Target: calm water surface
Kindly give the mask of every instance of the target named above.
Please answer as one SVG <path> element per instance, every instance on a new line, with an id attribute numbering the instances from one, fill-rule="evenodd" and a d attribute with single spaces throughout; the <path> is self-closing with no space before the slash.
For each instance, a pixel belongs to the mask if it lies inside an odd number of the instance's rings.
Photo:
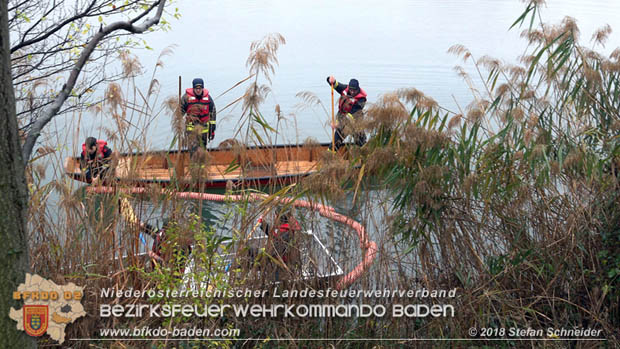
<path id="1" fill-rule="evenodd" d="M 469 48 L 475 57 L 487 55 L 513 63 L 527 46 L 519 36 L 521 29 L 507 30 L 526 6 L 518 0 L 456 0 L 330 1 L 322 0 L 305 2 L 278 0 L 254 1 L 181 1 L 175 4 L 183 17 L 179 20 L 171 19 L 172 31 L 152 33 L 145 37 L 153 50 L 135 51 L 147 74 L 137 79 L 138 88 L 147 90 L 152 72 L 161 50 L 175 44 L 174 54 L 163 58 L 164 66 L 156 76 L 162 86 L 158 105 L 164 98 L 178 94 L 178 76 L 182 77 L 184 90 L 194 77 L 202 77 L 214 98 L 249 75 L 245 64 L 251 43 L 270 33 L 281 33 L 287 41 L 278 52 L 279 65 L 272 79 L 271 92 L 261 109 L 266 119 L 275 124 L 274 105 L 279 104 L 283 113 L 291 126 L 278 137 L 278 142 L 301 142 L 309 136 L 326 143 L 332 135 L 327 125 L 330 116 L 320 107 L 300 109 L 296 106 L 302 101 L 295 96 L 298 92 L 309 91 L 317 95 L 329 111 L 330 107 L 330 90 L 324 78 L 331 74 L 341 81 L 357 78 L 368 94 L 370 104 L 382 94 L 401 88 L 415 87 L 435 99 L 444 107 L 455 111 L 471 102 L 470 90 L 452 68 L 465 63 L 446 51 L 454 44 L 461 44 Z M 604 1 L 550 0 L 542 15 L 546 22 L 558 23 L 565 16 L 575 17 L 581 29 L 582 44 L 589 44 L 593 31 L 606 24 L 620 31 L 620 1 Z M 84 138 L 89 135 L 105 138 L 100 126 L 110 126 L 111 120 L 104 117 L 93 117 L 85 112 L 78 127 L 73 116 L 56 118 L 53 124 L 67 144 L 61 156 L 76 155 Z M 163 113 L 154 119 L 148 133 L 148 141 L 153 149 L 168 148 L 173 138 L 170 128 L 171 114 Z M 218 126 L 215 143 L 232 137 L 241 115 L 241 105 L 218 112 Z M 247 83 L 215 100 L 217 107 L 221 109 L 244 93 Z M 609 52 L 620 46 L 620 35 L 612 33 L 604 51 Z M 464 65 L 469 72 L 474 72 L 470 65 Z"/>
<path id="2" fill-rule="evenodd" d="M 287 42 L 278 52 L 279 65 L 272 80 L 271 92 L 261 110 L 266 118 L 275 124 L 274 108 L 277 103 L 288 120 L 296 119 L 298 132 L 290 130 L 279 137 L 291 142 L 302 141 L 308 137 L 329 142 L 330 135 L 327 123 L 330 116 L 319 107 L 301 110 L 295 106 L 302 101 L 294 95 L 301 91 L 310 91 L 317 95 L 329 111 L 330 91 L 324 77 L 332 74 L 341 82 L 356 77 L 369 95 L 369 102 L 375 101 L 379 95 L 400 88 L 415 87 L 438 101 L 442 106 L 455 111 L 471 102 L 471 95 L 466 85 L 453 69 L 455 65 L 464 65 L 468 72 L 474 72 L 472 68 L 446 51 L 454 44 L 462 44 L 469 48 L 475 57 L 487 55 L 512 63 L 527 47 L 519 36 L 521 29 L 507 30 L 525 8 L 525 4 L 516 0 L 466 0 L 324 1 L 293 2 L 284 0 L 246 1 L 181 1 L 176 4 L 183 17 L 179 20 L 172 19 L 172 31 L 149 34 L 146 38 L 153 51 L 136 51 L 148 74 L 137 82 L 145 91 L 160 51 L 175 43 L 174 55 L 163 58 L 165 67 L 156 74 L 161 86 L 161 98 L 176 95 L 178 90 L 178 76 L 182 77 L 184 90 L 194 77 L 203 77 L 212 96 L 217 96 L 248 75 L 245 65 L 251 42 L 273 32 L 282 34 Z M 620 1 L 596 0 L 592 1 L 550 0 L 542 15 L 546 22 L 558 23 L 565 15 L 575 17 L 581 30 L 582 44 L 589 45 L 593 30 L 607 24 L 620 31 Z M 154 121 L 148 137 L 154 148 L 165 148 L 171 143 L 170 115 L 163 113 Z M 242 113 L 240 105 L 218 114 L 218 128 L 215 143 L 231 137 Z M 89 120 L 87 115 L 74 139 L 81 142 L 87 134 L 103 134 L 97 128 L 107 122 L 100 118 Z M 247 83 L 215 101 L 220 109 L 243 94 Z M 609 52 L 620 46 L 620 34 L 612 33 L 604 51 Z"/>
<path id="3" fill-rule="evenodd" d="M 292 126 L 278 138 L 278 142 L 301 142 L 309 136 L 326 143 L 330 140 L 330 131 L 327 125 L 330 116 L 319 107 L 300 110 L 296 105 L 302 101 L 294 96 L 300 91 L 309 91 L 317 95 L 329 111 L 330 90 L 324 78 L 331 74 L 344 83 L 354 76 L 367 92 L 371 103 L 382 94 L 401 88 L 415 87 L 433 98 L 446 108 L 454 111 L 466 106 L 472 99 L 468 87 L 452 68 L 465 63 L 446 52 L 454 43 L 468 47 L 476 58 L 487 55 L 513 63 L 527 46 L 519 36 L 521 29 L 507 30 L 526 5 L 516 0 L 460 0 L 328 1 L 322 0 L 305 2 L 278 0 L 254 1 L 182 1 L 177 3 L 183 18 L 172 21 L 172 31 L 149 34 L 146 38 L 153 50 L 135 52 L 148 73 L 137 79 L 139 89 L 146 90 L 160 51 L 175 43 L 174 55 L 163 58 L 165 67 L 156 74 L 162 88 L 159 103 L 166 97 L 178 95 L 178 76 L 182 77 L 184 90 L 194 77 L 203 77 L 212 96 L 217 96 L 249 75 L 245 65 L 251 42 L 275 32 L 282 34 L 287 42 L 278 52 L 279 65 L 272 80 L 271 92 L 261 109 L 265 117 L 275 125 L 274 106 L 278 104 L 291 125 L 297 124 L 296 132 Z M 620 1 L 595 0 L 591 1 L 551 0 L 542 15 L 546 22 L 558 23 L 565 15 L 575 17 L 581 29 L 582 44 L 589 45 L 593 31 L 607 23 L 620 32 Z M 84 138 L 89 135 L 106 138 L 100 128 L 111 124 L 112 120 L 83 113 L 79 128 L 72 117 L 58 117 L 53 122 L 61 138 L 68 140 L 61 156 L 76 155 Z M 169 147 L 173 137 L 170 131 L 170 114 L 163 113 L 153 120 L 147 138 L 153 150 Z M 240 105 L 219 113 L 215 144 L 233 136 L 241 114 Z M 219 110 L 242 95 L 248 83 L 215 100 Z M 226 209 L 218 203 L 204 203 L 203 216 L 213 218 L 223 215 Z M 620 45 L 620 34 L 612 33 L 604 50 L 607 54 Z M 467 71 L 475 73 L 471 66 L 464 65 Z M 368 227 L 371 232 L 379 230 Z M 332 231 L 325 226 L 323 231 Z"/>

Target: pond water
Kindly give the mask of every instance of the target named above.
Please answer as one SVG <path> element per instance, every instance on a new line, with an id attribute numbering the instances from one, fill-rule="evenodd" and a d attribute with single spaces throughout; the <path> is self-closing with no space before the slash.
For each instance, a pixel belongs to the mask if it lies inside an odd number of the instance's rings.
<path id="1" fill-rule="evenodd" d="M 291 126 L 279 138 L 291 142 L 302 141 L 308 137 L 328 142 L 331 136 L 327 124 L 330 117 L 321 107 L 300 110 L 296 106 L 302 101 L 294 95 L 302 91 L 310 91 L 320 98 L 329 112 L 330 90 L 324 78 L 331 74 L 342 82 L 356 77 L 369 96 L 369 102 L 376 101 L 379 95 L 401 88 L 415 87 L 436 100 L 447 109 L 457 111 L 471 102 L 471 94 L 467 86 L 453 69 L 455 65 L 463 65 L 468 72 L 474 73 L 473 67 L 446 51 L 453 45 L 461 44 L 469 48 L 475 57 L 487 55 L 512 63 L 525 50 L 526 42 L 518 37 L 522 29 L 509 27 L 523 11 L 526 4 L 516 0 L 397 0 L 386 2 L 361 0 L 294 2 L 282 0 L 252 1 L 181 1 L 174 4 L 182 15 L 180 20 L 171 19 L 172 31 L 152 33 L 145 37 L 152 50 L 135 51 L 147 74 L 137 79 L 139 89 L 146 90 L 159 55 L 164 48 L 174 44 L 174 54 L 163 58 L 165 66 L 155 74 L 161 85 L 159 104 L 164 98 L 178 94 L 178 76 L 182 77 L 183 89 L 190 87 L 193 77 L 202 77 L 214 98 L 249 75 L 245 64 L 251 43 L 270 33 L 281 33 L 287 41 L 278 52 L 279 65 L 272 79 L 271 91 L 261 110 L 266 119 L 275 124 L 275 107 L 277 103 Z M 566 16 L 575 17 L 580 28 L 582 44 L 591 46 L 590 38 L 597 28 L 609 23 L 613 29 L 620 30 L 620 1 L 595 0 L 591 1 L 551 0 L 541 14 L 547 23 L 557 23 Z M 162 113 L 150 124 L 149 143 L 155 148 L 168 147 L 172 139 L 169 113 Z M 219 113 L 215 144 L 232 137 L 241 114 L 241 106 L 237 105 Z M 106 123 L 104 118 L 91 119 L 85 114 L 78 133 L 69 138 L 80 143 L 89 134 L 104 136 L 98 127 Z M 215 100 L 217 108 L 221 109 L 243 94 L 248 83 Z M 620 46 L 620 34 L 612 33 L 603 51 L 607 53 Z"/>
<path id="2" fill-rule="evenodd" d="M 248 75 L 245 65 L 251 43 L 269 33 L 281 33 L 288 42 L 278 50 L 279 65 L 272 80 L 271 91 L 262 109 L 265 118 L 275 123 L 274 107 L 277 103 L 288 119 L 296 118 L 298 137 L 293 130 L 281 136 L 291 141 L 313 137 L 323 142 L 331 139 L 327 123 L 330 116 L 319 107 L 301 110 L 295 107 L 301 100 L 294 96 L 301 91 L 309 91 L 317 95 L 329 111 L 330 90 L 324 78 L 331 74 L 341 81 L 357 78 L 373 103 L 381 94 L 401 88 L 415 87 L 435 99 L 446 108 L 455 111 L 471 102 L 471 94 L 467 86 L 453 69 L 455 65 L 462 65 L 473 74 L 473 68 L 446 51 L 455 43 L 468 47 L 476 58 L 487 55 L 513 63 L 524 51 L 527 43 L 518 37 L 523 29 L 509 27 L 524 10 L 526 4 L 516 0 L 398 0 L 386 2 L 370 1 L 327 1 L 295 2 L 280 0 L 261 1 L 222 1 L 180 2 L 178 6 L 183 18 L 172 21 L 172 31 L 149 34 L 147 41 L 155 50 L 136 53 L 145 68 L 152 70 L 162 49 L 176 43 L 174 55 L 163 58 L 166 67 L 157 74 L 163 96 L 177 95 L 178 75 L 182 77 L 184 90 L 194 77 L 202 77 L 214 98 Z M 591 33 L 608 23 L 613 29 L 620 30 L 620 1 L 597 0 L 593 1 L 551 0 L 541 15 L 546 22 L 557 23 L 565 16 L 575 17 L 581 30 L 582 44 L 590 46 Z M 239 105 L 219 114 L 216 143 L 232 136 L 242 111 Z M 155 146 L 166 146 L 170 143 L 169 114 L 160 116 L 150 138 Z M 244 93 L 247 83 L 216 100 L 216 105 L 220 109 Z M 604 51 L 609 52 L 620 46 L 620 34 L 612 33 Z M 146 85 L 150 77 L 138 80 Z"/>
<path id="3" fill-rule="evenodd" d="M 487 55 L 512 63 L 526 48 L 526 42 L 519 37 L 522 29 L 509 27 L 524 10 L 526 4 L 516 0 L 456 0 L 330 1 L 322 0 L 302 2 L 281 0 L 247 1 L 230 0 L 226 1 L 181 1 L 175 4 L 182 15 L 180 20 L 171 19 L 172 31 L 152 33 L 145 37 L 152 50 L 135 51 L 147 73 L 136 80 L 139 88 L 146 91 L 154 67 L 162 50 L 174 44 L 174 55 L 163 57 L 164 67 L 155 74 L 161 85 L 159 104 L 165 97 L 177 95 L 179 75 L 186 89 L 194 77 L 202 77 L 214 98 L 248 76 L 246 65 L 250 44 L 270 33 L 280 33 L 287 41 L 278 52 L 279 65 L 272 78 L 271 91 L 261 109 L 266 119 L 274 125 L 276 119 L 274 108 L 277 103 L 292 126 L 278 138 L 279 142 L 303 142 L 308 136 L 327 143 L 331 136 L 327 124 L 330 117 L 322 108 L 298 109 L 300 99 L 295 96 L 298 92 L 309 91 L 319 97 L 329 111 L 330 89 L 324 78 L 330 74 L 344 82 L 356 77 L 369 96 L 370 104 L 382 94 L 401 88 L 416 87 L 448 109 L 456 112 L 472 101 L 470 90 L 453 69 L 455 65 L 463 65 L 468 72 L 474 74 L 474 69 L 446 51 L 453 45 L 461 44 L 469 48 L 475 57 Z M 588 1 L 566 0 L 550 1 L 541 14 L 546 23 L 557 23 L 566 16 L 575 17 L 581 30 L 582 44 L 591 46 L 590 37 L 597 28 L 609 23 L 613 29 L 620 30 L 620 1 L 596 0 Z M 85 112 L 79 127 L 64 124 L 61 117 L 55 123 L 59 132 L 76 129 L 67 138 L 66 155 L 77 154 L 79 145 L 87 135 L 106 138 L 100 127 L 109 125 L 110 119 L 92 118 Z M 162 112 L 151 123 L 147 139 L 154 150 L 169 147 L 173 137 L 170 131 L 171 114 Z M 241 106 L 237 105 L 219 113 L 215 144 L 233 136 L 241 114 Z M 248 84 L 246 83 L 214 101 L 220 110 L 243 94 Z M 613 31 L 603 51 L 608 53 L 620 45 L 620 35 Z M 218 211 L 218 204 L 208 204 L 209 211 Z M 261 76 L 261 83 L 269 83 Z"/>

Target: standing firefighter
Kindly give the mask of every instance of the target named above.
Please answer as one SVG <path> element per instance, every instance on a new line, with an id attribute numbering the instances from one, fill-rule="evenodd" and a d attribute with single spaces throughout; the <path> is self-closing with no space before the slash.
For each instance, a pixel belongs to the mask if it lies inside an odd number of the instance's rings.
<path id="1" fill-rule="evenodd" d="M 102 179 L 109 172 L 112 159 L 112 150 L 107 146 L 107 142 L 89 136 L 82 145 L 82 150 L 80 158 L 80 166 L 88 183 L 92 183 L 94 179 L 98 178 Z"/>
<path id="2" fill-rule="evenodd" d="M 347 135 L 345 133 L 345 126 L 347 126 L 347 130 L 351 130 L 353 122 L 362 116 L 364 106 L 367 100 L 367 95 L 365 91 L 360 88 L 359 83 L 357 79 L 351 79 L 348 85 L 338 83 L 333 76 L 329 76 L 326 81 L 341 95 L 338 104 L 337 124 L 331 126 L 336 129 L 334 138 L 335 148 L 337 150 L 341 147 L 343 142 Z M 355 143 L 360 146 L 364 145 L 366 141 L 366 134 L 362 131 L 354 133 Z"/>
<path id="3" fill-rule="evenodd" d="M 216 127 L 216 110 L 215 105 L 207 89 L 205 89 L 203 79 L 199 78 L 195 78 L 192 82 L 192 88 L 188 88 L 182 98 L 181 105 L 181 110 L 186 116 L 186 133 L 188 137 L 188 143 L 189 149 L 193 152 L 199 147 L 206 148 L 209 141 L 213 140 Z"/>

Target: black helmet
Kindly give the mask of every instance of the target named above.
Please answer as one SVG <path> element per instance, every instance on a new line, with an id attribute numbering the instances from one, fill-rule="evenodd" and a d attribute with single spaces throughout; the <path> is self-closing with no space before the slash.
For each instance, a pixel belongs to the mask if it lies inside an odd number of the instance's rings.
<path id="1" fill-rule="evenodd" d="M 204 87 L 204 82 L 202 78 L 194 78 L 192 82 L 192 87 L 195 88 L 198 86 L 203 87 Z"/>

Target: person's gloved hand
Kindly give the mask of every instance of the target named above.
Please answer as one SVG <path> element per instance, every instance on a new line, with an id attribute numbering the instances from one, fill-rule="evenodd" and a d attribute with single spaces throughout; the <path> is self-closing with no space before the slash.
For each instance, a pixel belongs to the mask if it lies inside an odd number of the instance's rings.
<path id="1" fill-rule="evenodd" d="M 327 77 L 327 81 L 330 85 L 334 85 L 336 81 L 337 80 L 333 77 L 335 76 L 331 76 L 331 75 Z"/>
<path id="2" fill-rule="evenodd" d="M 189 115 L 186 115 L 186 123 L 193 123 L 191 124 L 197 123 L 195 124 L 199 123 L 200 119 L 197 117 Z"/>
<path id="3" fill-rule="evenodd" d="M 215 136 L 214 137 L 214 133 L 210 133 L 209 136 L 209 141 L 212 141 L 213 140 Z"/>

